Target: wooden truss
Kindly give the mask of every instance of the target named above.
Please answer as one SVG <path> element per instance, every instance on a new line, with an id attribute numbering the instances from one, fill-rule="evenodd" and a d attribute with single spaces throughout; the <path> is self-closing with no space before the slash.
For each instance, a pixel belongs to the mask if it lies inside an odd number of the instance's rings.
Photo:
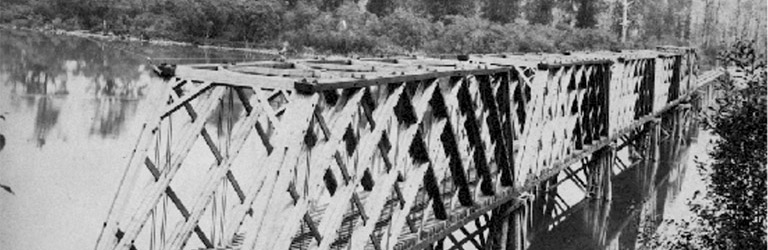
<path id="1" fill-rule="evenodd" d="M 166 90 L 153 98 L 157 112 L 148 117 L 97 244 L 97 249 L 179 249 L 187 247 L 257 249 L 415 249 L 434 247 L 460 249 L 467 243 L 479 248 L 522 246 L 525 239 L 518 233 L 506 240 L 488 238 L 489 234 L 509 236 L 531 211 L 531 204 L 525 195 L 546 179 L 540 195 L 557 185 L 557 174 L 565 169 L 567 176 L 577 175 L 566 167 L 594 155 L 602 155 L 655 116 L 684 100 L 700 85 L 692 69 L 681 70 L 681 64 L 693 68 L 692 51 L 685 50 L 673 52 L 641 51 L 563 55 L 472 55 L 466 60 L 419 58 L 325 59 L 246 63 L 234 65 L 179 65 Z M 586 192 L 600 197 L 599 179 L 610 173 L 610 168 L 584 169 L 601 175 L 591 174 L 581 183 Z M 494 224 L 492 216 L 509 217 L 512 224 Z"/>

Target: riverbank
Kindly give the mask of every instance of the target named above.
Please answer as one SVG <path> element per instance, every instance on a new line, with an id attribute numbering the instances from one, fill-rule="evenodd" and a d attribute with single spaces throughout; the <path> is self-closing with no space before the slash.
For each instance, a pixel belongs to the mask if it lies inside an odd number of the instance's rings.
<path id="1" fill-rule="evenodd" d="M 123 42 L 142 43 L 146 43 L 154 45 L 167 46 L 187 46 L 202 49 L 208 49 L 226 51 L 237 51 L 279 56 L 279 49 L 254 48 L 245 48 L 224 46 L 213 43 L 209 45 L 201 45 L 189 42 L 175 41 L 161 38 L 157 39 L 142 38 L 131 35 L 117 35 L 111 32 L 97 32 L 85 30 L 72 30 L 58 29 L 47 27 L 27 28 L 29 27 L 20 27 L 8 24 L 0 24 L 0 29 L 20 30 L 32 32 L 38 32 L 53 35 L 63 35 L 89 39 L 95 39 L 101 41 L 113 42 L 118 41 Z"/>

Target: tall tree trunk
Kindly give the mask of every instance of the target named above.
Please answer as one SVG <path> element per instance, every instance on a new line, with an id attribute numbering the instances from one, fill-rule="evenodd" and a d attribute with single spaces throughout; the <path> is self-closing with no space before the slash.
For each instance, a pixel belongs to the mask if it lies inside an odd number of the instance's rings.
<path id="1" fill-rule="evenodd" d="M 622 0 L 622 11 L 621 32 L 621 42 L 622 44 L 626 42 L 627 31 L 629 23 L 628 18 L 628 0 Z"/>

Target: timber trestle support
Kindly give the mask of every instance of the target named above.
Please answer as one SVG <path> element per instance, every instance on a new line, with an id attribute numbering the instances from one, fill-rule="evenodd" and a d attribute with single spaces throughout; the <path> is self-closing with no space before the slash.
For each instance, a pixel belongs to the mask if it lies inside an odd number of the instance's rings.
<path id="1" fill-rule="evenodd" d="M 659 131 L 658 116 L 688 100 L 722 72 L 697 73 L 695 52 L 691 49 L 666 47 L 655 50 L 554 54 L 512 54 L 470 55 L 467 60 L 406 57 L 392 58 L 334 58 L 223 64 L 178 65 L 164 88 L 157 88 L 150 97 L 157 112 L 149 114 L 135 147 L 97 243 L 97 249 L 426 249 L 525 249 L 540 225 L 554 226 L 569 212 L 571 201 L 557 192 L 566 186 L 580 190 L 589 201 L 611 200 L 611 175 L 632 167 L 621 149 L 630 148 L 629 157 L 643 157 L 641 151 L 652 146 L 637 141 Z"/>

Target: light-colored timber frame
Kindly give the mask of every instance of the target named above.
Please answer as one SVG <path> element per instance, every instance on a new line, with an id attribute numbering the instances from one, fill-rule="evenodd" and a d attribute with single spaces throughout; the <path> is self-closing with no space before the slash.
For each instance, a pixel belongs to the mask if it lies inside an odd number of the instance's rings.
<path id="1" fill-rule="evenodd" d="M 134 243 L 163 198 L 169 199 L 182 216 L 161 246 L 165 249 L 183 249 L 193 233 L 207 249 L 223 245 L 245 249 L 423 249 L 446 237 L 459 246 L 469 242 L 479 249 L 488 246 L 481 233 L 501 226 L 491 225 L 488 215 L 490 211 L 513 211 L 527 202 L 520 196 L 574 163 L 611 148 L 663 112 L 689 99 L 693 92 L 723 73 L 715 70 L 698 76 L 693 49 L 664 47 L 656 50 L 562 54 L 511 54 L 471 55 L 465 60 L 406 57 L 388 58 L 290 60 L 231 64 L 178 65 L 164 92 L 153 98 L 158 111 L 147 119 L 129 162 L 128 170 L 147 169 L 153 179 L 148 187 L 124 188 L 122 183 L 97 243 L 97 249 L 139 249 Z M 201 137 L 216 159 L 199 184 L 192 200 L 182 201 L 170 185 L 176 174 L 185 170 L 185 157 Z M 221 219 L 223 239 L 215 244 L 198 224 L 222 186 L 225 181 L 238 198 Z M 223 110 L 226 93 L 236 96 L 243 108 L 225 139 L 227 143 L 217 143 L 204 124 L 212 115 Z M 230 171 L 249 136 L 260 142 L 266 152 L 255 166 L 260 173 L 246 180 Z M 172 127 L 175 140 L 163 141 L 169 151 L 161 157 L 151 157 L 164 127 Z M 474 222 L 476 231 L 468 232 L 465 226 Z M 459 231 L 465 234 L 461 240 L 450 233 Z"/>

